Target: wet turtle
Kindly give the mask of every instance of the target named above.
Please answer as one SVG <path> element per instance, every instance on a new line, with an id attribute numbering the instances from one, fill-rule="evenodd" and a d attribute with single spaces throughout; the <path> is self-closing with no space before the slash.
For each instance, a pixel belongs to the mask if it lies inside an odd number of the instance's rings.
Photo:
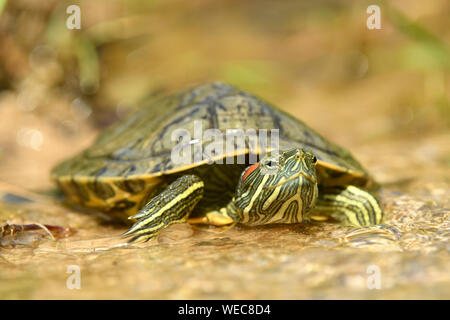
<path id="1" fill-rule="evenodd" d="M 170 224 L 184 222 L 209 224 L 219 226 L 237 223 L 252 225 L 283 223 L 298 223 L 304 221 L 334 219 L 346 225 L 365 226 L 379 224 L 383 214 L 377 199 L 367 190 L 373 180 L 348 151 L 327 140 L 301 121 L 250 94 L 223 83 L 215 82 L 157 100 L 145 106 L 128 118 L 105 131 L 90 148 L 73 158 L 63 162 L 53 169 L 52 176 L 70 202 L 97 209 L 138 221 L 124 234 L 130 237 L 130 241 L 151 239 Z M 248 131 L 266 134 L 256 145 Z M 236 142 L 236 132 L 245 133 L 243 145 Z M 210 136 L 198 136 L 199 127 Z M 267 138 L 267 132 L 276 134 Z"/>

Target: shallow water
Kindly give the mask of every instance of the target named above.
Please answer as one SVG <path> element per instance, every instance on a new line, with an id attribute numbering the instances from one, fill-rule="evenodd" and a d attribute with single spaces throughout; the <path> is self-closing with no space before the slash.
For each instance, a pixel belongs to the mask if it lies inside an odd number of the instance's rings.
<path id="1" fill-rule="evenodd" d="M 18 213 L 24 221 L 38 220 L 42 223 L 70 226 L 77 232 L 66 238 L 53 241 L 46 236 L 22 233 L 15 238 L 16 246 L 0 248 L 1 283 L 0 296 L 4 298 L 127 298 L 184 299 L 231 298 L 235 299 L 352 298 L 450 298 L 450 276 L 449 271 L 450 231 L 449 188 L 427 194 L 413 196 L 385 189 L 382 194 L 386 217 L 383 225 L 365 228 L 349 228 L 330 223 L 319 223 L 257 227 L 253 228 L 238 226 L 233 228 L 193 227 L 186 224 L 176 225 L 163 232 L 156 241 L 125 248 L 115 248 L 122 240 L 106 238 L 122 233 L 126 227 L 99 224 L 101 218 L 75 211 L 50 202 L 42 203 L 46 199 L 39 196 L 34 202 L 20 205 L 2 204 L 2 215 L 9 214 L 8 221 L 13 221 Z M 66 284 L 68 277 L 67 268 L 72 265 L 79 266 L 81 273 L 81 290 L 68 290 Z M 373 271 L 380 276 L 379 282 L 373 282 Z M 378 283 L 381 289 L 372 289 Z"/>

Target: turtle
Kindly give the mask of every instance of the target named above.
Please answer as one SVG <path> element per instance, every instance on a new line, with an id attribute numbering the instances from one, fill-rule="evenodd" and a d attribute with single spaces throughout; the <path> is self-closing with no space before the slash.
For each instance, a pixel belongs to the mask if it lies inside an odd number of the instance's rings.
<path id="1" fill-rule="evenodd" d="M 68 201 L 74 204 L 103 211 L 122 219 L 135 222 L 124 235 L 130 241 L 147 241 L 156 237 L 160 231 L 174 223 L 206 224 L 216 226 L 232 226 L 237 223 L 249 226 L 280 223 L 287 224 L 316 221 L 335 220 L 343 225 L 362 227 L 382 223 L 383 211 L 374 191 L 375 181 L 350 152 L 325 138 L 300 120 L 253 95 L 223 82 L 211 82 L 147 102 L 133 114 L 104 131 L 90 147 L 73 157 L 58 164 L 50 173 Z"/>

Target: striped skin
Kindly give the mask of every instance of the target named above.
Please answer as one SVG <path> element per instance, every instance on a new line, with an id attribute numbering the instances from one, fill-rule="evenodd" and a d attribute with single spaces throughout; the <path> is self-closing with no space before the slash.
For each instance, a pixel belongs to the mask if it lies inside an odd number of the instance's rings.
<path id="1" fill-rule="evenodd" d="M 320 196 L 316 168 L 317 159 L 311 152 L 298 148 L 294 148 L 277 155 L 267 157 L 245 169 L 240 176 L 235 196 L 220 209 L 214 208 L 212 199 L 198 205 L 206 219 L 197 219 L 195 223 L 206 223 L 217 226 L 232 223 L 239 223 L 252 226 L 256 225 L 282 223 L 298 223 L 304 220 L 322 220 L 331 216 L 345 225 L 364 226 L 379 224 L 383 216 L 382 210 L 377 200 L 368 192 L 355 186 L 328 187 L 320 186 Z M 221 202 L 220 184 L 226 187 L 233 180 L 231 172 L 229 176 L 214 166 L 203 172 L 198 168 L 196 174 L 188 174 L 180 177 L 169 184 L 168 188 L 150 200 L 133 218 L 138 220 L 124 236 L 132 236 L 131 241 L 147 241 L 153 238 L 163 229 L 172 224 L 185 222 L 201 199 L 206 189 L 204 183 L 199 176 L 218 183 L 208 190 L 207 195 Z"/>
<path id="2" fill-rule="evenodd" d="M 228 217 L 239 215 L 239 223 L 250 225 L 256 225 L 278 223 L 297 223 L 303 221 L 303 216 L 313 208 L 317 197 L 317 182 L 315 170 L 316 157 L 310 152 L 306 152 L 301 149 L 290 149 L 277 156 L 268 156 L 258 164 L 249 167 L 242 174 L 235 198 L 233 199 L 234 205 L 228 205 L 226 209 Z M 232 212 L 235 207 L 236 212 Z"/>
<path id="3" fill-rule="evenodd" d="M 319 216 L 331 217 L 344 225 L 355 226 L 366 226 L 375 225 L 381 223 L 383 217 L 383 213 L 379 203 L 375 197 L 365 190 L 352 186 L 344 186 L 346 187 L 324 188 L 320 189 L 320 195 L 315 207 L 310 216 L 313 220 Z"/>
<path id="4" fill-rule="evenodd" d="M 169 185 L 170 186 L 153 199 L 147 204 L 135 215 L 129 218 L 139 220 L 122 236 L 134 236 L 129 242 L 140 241 L 147 241 L 153 238 L 163 229 L 172 224 L 185 222 L 192 211 L 203 195 L 204 184 L 201 179 L 194 175 L 186 175 L 179 178 Z"/>

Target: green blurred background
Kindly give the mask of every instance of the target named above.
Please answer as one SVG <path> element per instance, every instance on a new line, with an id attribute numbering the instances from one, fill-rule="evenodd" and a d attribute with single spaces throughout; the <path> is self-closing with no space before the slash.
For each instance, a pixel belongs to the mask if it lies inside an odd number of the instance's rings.
<path id="1" fill-rule="evenodd" d="M 424 1 L 257 1 L 155 0 L 149 1 L 127 0 L 66 1 L 0 0 L 0 179 L 33 188 L 48 185 L 48 170 L 59 160 L 88 145 L 99 131 L 135 110 L 143 99 L 208 81 L 223 80 L 257 95 L 302 119 L 329 138 L 349 148 L 401 139 L 412 140 L 448 132 L 450 123 L 449 79 L 450 2 L 444 0 Z M 67 7 L 75 3 L 81 7 L 81 30 L 70 30 L 66 27 Z M 373 3 L 381 7 L 381 30 L 370 30 L 366 27 L 367 7 Z"/>

